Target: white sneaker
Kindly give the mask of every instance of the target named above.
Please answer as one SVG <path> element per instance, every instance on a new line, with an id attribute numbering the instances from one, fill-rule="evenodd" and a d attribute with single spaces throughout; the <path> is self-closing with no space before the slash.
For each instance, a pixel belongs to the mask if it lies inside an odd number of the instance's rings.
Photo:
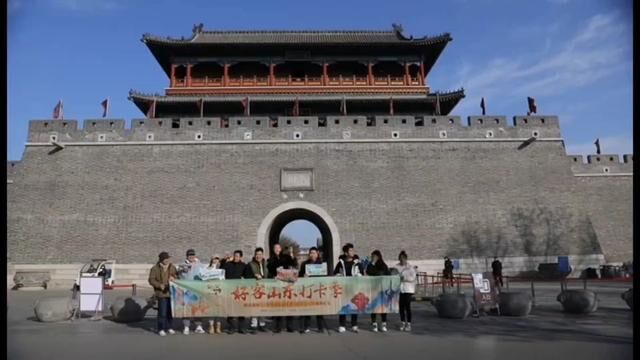
<path id="1" fill-rule="evenodd" d="M 190 333 L 190 331 L 188 327 L 185 327 L 183 331 L 184 336 L 185 335 L 189 335 Z"/>
<path id="2" fill-rule="evenodd" d="M 344 333 L 346 330 L 347 329 L 343 326 L 341 326 L 338 328 L 338 332 L 340 333 Z"/>
<path id="3" fill-rule="evenodd" d="M 378 332 L 378 325 L 377 323 L 373 323 L 372 326 L 372 331 L 374 332 Z"/>
<path id="4" fill-rule="evenodd" d="M 310 329 L 306 329 L 302 332 L 306 334 L 309 333 L 310 333 Z"/>
<path id="5" fill-rule="evenodd" d="M 383 332 L 387 332 L 387 330 L 386 323 L 382 323 L 381 330 Z"/>
<path id="6" fill-rule="evenodd" d="M 204 334 L 205 332 L 203 328 L 199 324 L 195 330 L 195 333 L 200 334 Z"/>
<path id="7" fill-rule="evenodd" d="M 358 326 L 352 326 L 352 331 L 356 333 L 358 333 L 358 330 L 359 332 Z"/>
<path id="8" fill-rule="evenodd" d="M 400 331 L 405 331 L 405 322 L 402 322 L 400 329 Z"/>
<path id="9" fill-rule="evenodd" d="M 168 334 L 174 335 L 175 333 L 176 332 L 172 329 L 170 329 L 166 332 L 168 332 Z"/>
<path id="10" fill-rule="evenodd" d="M 164 330 L 160 330 L 158 333 L 159 336 L 166 336 L 166 334 Z"/>
<path id="11" fill-rule="evenodd" d="M 406 328 L 405 326 L 405 331 L 411 331 L 411 323 L 407 323 Z"/>

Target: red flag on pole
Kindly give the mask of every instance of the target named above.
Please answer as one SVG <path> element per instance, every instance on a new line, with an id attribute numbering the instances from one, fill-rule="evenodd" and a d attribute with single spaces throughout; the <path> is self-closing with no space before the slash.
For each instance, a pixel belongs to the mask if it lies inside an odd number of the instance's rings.
<path id="1" fill-rule="evenodd" d="M 347 113 L 346 103 L 346 99 L 344 96 L 342 99 L 340 111 L 342 115 L 346 115 Z"/>
<path id="2" fill-rule="evenodd" d="M 249 97 L 245 97 L 242 101 L 242 104 L 244 108 L 244 114 L 245 116 L 249 116 L 250 114 L 250 101 Z"/>
<path id="3" fill-rule="evenodd" d="M 293 116 L 299 116 L 299 106 L 298 97 L 296 97 L 295 100 L 293 109 L 292 114 L 293 112 Z"/>
<path id="4" fill-rule="evenodd" d="M 156 99 L 154 99 L 151 104 L 146 114 L 147 118 L 155 118 L 156 108 Z"/>
<path id="5" fill-rule="evenodd" d="M 53 119 L 63 119 L 63 104 L 62 100 L 59 100 L 59 101 L 55 107 L 54 106 L 53 115 Z"/>
<path id="6" fill-rule="evenodd" d="M 103 107 L 103 112 L 102 116 L 103 118 L 107 117 L 109 106 L 109 100 L 108 98 L 104 100 L 101 103 L 102 109 Z"/>
<path id="7" fill-rule="evenodd" d="M 481 100 L 480 106 L 482 110 L 482 115 L 486 115 L 485 102 L 484 97 L 483 96 Z"/>
<path id="8" fill-rule="evenodd" d="M 535 99 L 531 97 L 527 97 L 529 112 L 526 114 L 529 115 L 533 113 L 537 113 L 537 106 L 535 102 Z"/>
<path id="9" fill-rule="evenodd" d="M 390 98 L 389 109 L 389 115 L 391 116 L 395 115 L 394 114 L 393 97 Z"/>

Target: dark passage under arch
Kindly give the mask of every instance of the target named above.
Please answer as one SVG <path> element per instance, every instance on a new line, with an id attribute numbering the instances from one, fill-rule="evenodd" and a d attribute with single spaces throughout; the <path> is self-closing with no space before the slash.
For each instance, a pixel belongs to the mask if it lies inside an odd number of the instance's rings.
<path id="1" fill-rule="evenodd" d="M 320 232 L 322 239 L 322 245 L 321 249 L 323 261 L 327 262 L 328 271 L 331 273 L 334 265 L 333 260 L 333 250 L 332 245 L 333 241 L 329 227 L 322 217 L 312 211 L 305 209 L 291 209 L 283 212 L 276 216 L 271 225 L 268 235 L 268 253 L 270 255 L 274 244 L 278 242 L 281 233 L 285 226 L 295 220 L 307 220 L 316 226 Z"/>

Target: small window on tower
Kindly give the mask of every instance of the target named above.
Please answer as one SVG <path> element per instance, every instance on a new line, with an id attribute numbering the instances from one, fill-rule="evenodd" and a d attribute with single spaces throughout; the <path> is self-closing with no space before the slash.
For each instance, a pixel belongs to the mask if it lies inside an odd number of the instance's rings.
<path id="1" fill-rule="evenodd" d="M 242 121 L 241 120 L 237 120 L 237 125 L 241 125 L 242 123 Z"/>
<path id="2" fill-rule="evenodd" d="M 163 125 L 163 121 L 158 121 L 158 126 L 162 126 Z"/>
<path id="3" fill-rule="evenodd" d="M 110 127 L 114 128 L 112 127 L 114 127 L 114 122 L 110 122 Z"/>
<path id="4" fill-rule="evenodd" d="M 422 119 L 420 119 L 415 121 L 415 125 L 416 127 L 420 127 L 424 126 L 424 120 Z"/>
<path id="5" fill-rule="evenodd" d="M 211 124 L 211 121 L 207 121 L 206 124 L 207 126 L 211 126 L 212 122 Z"/>
<path id="6" fill-rule="evenodd" d="M 334 122 L 334 124 L 339 125 L 340 124 L 340 120 L 339 119 L 335 119 Z"/>
<path id="7" fill-rule="evenodd" d="M 291 125 L 292 122 L 289 118 L 287 121 L 287 125 Z"/>
<path id="8" fill-rule="evenodd" d="M 256 125 L 258 125 L 258 127 L 261 123 L 261 121 L 260 120 L 256 120 Z"/>
<path id="9" fill-rule="evenodd" d="M 388 124 L 388 119 L 384 119 L 383 122 L 384 124 Z"/>
<path id="10" fill-rule="evenodd" d="M 172 119 L 172 127 L 173 129 L 177 129 L 180 128 L 180 120 L 178 119 Z"/>
<path id="11" fill-rule="evenodd" d="M 449 124 L 453 125 L 454 123 L 454 119 L 452 118 L 449 119 Z"/>
<path id="12" fill-rule="evenodd" d="M 371 127 L 375 126 L 375 118 L 371 117 L 369 117 L 366 122 L 366 126 Z"/>
<path id="13" fill-rule="evenodd" d="M 96 126 L 96 122 L 92 122 L 92 126 L 95 127 Z"/>
<path id="14" fill-rule="evenodd" d="M 46 121 L 44 124 L 45 129 L 47 126 L 48 128 L 48 124 Z"/>
<path id="15" fill-rule="evenodd" d="M 327 124 L 326 118 L 319 118 L 318 122 L 318 126 L 321 127 L 326 127 L 326 123 Z"/>
<path id="16" fill-rule="evenodd" d="M 483 119 L 479 118 L 481 119 L 478 119 L 478 123 L 481 124 L 483 124 Z"/>
<path id="17" fill-rule="evenodd" d="M 403 119 L 401 120 L 402 124 L 406 124 L 407 120 L 406 122 L 406 119 Z"/>
<path id="18" fill-rule="evenodd" d="M 545 119 L 543 117 L 541 120 L 541 124 L 544 124 L 545 123 Z"/>
<path id="19" fill-rule="evenodd" d="M 192 126 L 193 125 L 193 121 L 188 121 L 188 126 Z"/>
<path id="20" fill-rule="evenodd" d="M 354 125 L 357 125 L 358 123 L 358 119 L 354 119 L 353 122 Z"/>
<path id="21" fill-rule="evenodd" d="M 307 119 L 305 119 L 304 122 L 305 125 L 308 125 L 309 124 L 309 120 Z"/>
<path id="22" fill-rule="evenodd" d="M 67 122 L 63 122 L 63 127 L 67 127 L 68 123 L 67 125 Z"/>

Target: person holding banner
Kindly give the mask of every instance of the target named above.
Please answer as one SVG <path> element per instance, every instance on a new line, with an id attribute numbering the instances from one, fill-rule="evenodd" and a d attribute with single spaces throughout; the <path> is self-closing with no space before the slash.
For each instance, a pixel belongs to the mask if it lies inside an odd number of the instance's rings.
<path id="1" fill-rule="evenodd" d="M 220 320 L 215 318 L 209 320 L 209 334 L 222 334 L 222 324 Z M 221 269 L 221 265 L 219 256 L 215 255 L 210 259 L 209 267 L 208 265 L 207 269 L 211 270 L 212 269 Z"/>
<path id="2" fill-rule="evenodd" d="M 366 268 L 366 275 L 371 276 L 386 276 L 391 274 L 388 267 L 384 261 L 381 252 L 378 250 L 374 250 L 371 254 L 371 260 Z M 381 317 L 381 322 L 380 331 L 387 332 L 387 314 L 382 312 Z M 377 313 L 371 313 L 372 329 L 373 332 L 378 332 Z"/>
<path id="3" fill-rule="evenodd" d="M 267 277 L 268 273 L 266 262 L 264 258 L 264 252 L 263 248 L 259 247 L 254 250 L 254 256 L 247 266 L 246 271 L 245 278 L 254 278 L 257 280 L 261 280 Z M 257 330 L 262 332 L 266 331 L 266 323 L 262 317 L 252 317 L 250 324 L 250 330 L 253 334 Z"/>
<path id="4" fill-rule="evenodd" d="M 341 255 L 334 271 L 334 276 L 361 276 L 362 274 L 359 262 L 359 258 L 355 253 L 353 244 L 348 243 L 343 246 L 343 255 Z M 339 325 L 338 332 L 343 334 L 346 330 L 346 315 L 339 315 Z M 351 314 L 351 323 L 352 331 L 358 333 L 358 314 Z"/>
<path id="5" fill-rule="evenodd" d="M 186 258 L 183 264 L 179 268 L 178 272 L 181 279 L 188 280 L 194 280 L 195 275 L 198 274 L 201 265 L 198 258 L 196 256 L 195 250 L 189 249 L 186 253 Z M 184 335 L 190 335 L 190 325 L 192 319 L 188 318 L 184 318 L 183 323 L 184 327 L 183 332 Z M 202 327 L 201 321 L 194 321 L 196 325 L 195 333 L 200 334 L 206 333 Z"/>
<path id="6" fill-rule="evenodd" d="M 276 278 L 279 269 L 291 269 L 295 267 L 295 261 L 291 256 L 285 253 L 282 253 L 282 249 L 281 244 L 277 243 L 273 245 L 273 251 L 267 265 L 269 278 Z M 277 333 L 281 332 L 282 320 L 282 316 L 273 317 L 274 323 L 273 333 Z M 293 317 L 286 317 L 286 324 L 287 332 L 294 332 L 293 325 Z"/>
<path id="7" fill-rule="evenodd" d="M 150 270 L 148 281 L 154 290 L 154 295 L 158 302 L 157 321 L 157 328 L 159 336 L 166 336 L 166 333 L 173 334 L 176 332 L 172 329 L 172 323 L 173 319 L 171 311 L 170 281 L 176 280 L 177 274 L 177 269 L 170 261 L 170 255 L 166 252 L 160 252 L 158 261 Z"/>
<path id="8" fill-rule="evenodd" d="M 233 260 L 225 262 L 224 268 L 225 272 L 225 279 L 241 279 L 245 276 L 247 272 L 246 265 L 242 260 L 243 252 L 240 250 L 235 250 L 233 254 Z M 244 325 L 245 317 L 237 317 L 237 331 L 241 334 L 245 334 Z M 228 329 L 228 333 L 232 335 L 235 331 L 233 325 L 234 317 L 227 317 Z"/>
<path id="9" fill-rule="evenodd" d="M 308 259 L 301 264 L 299 271 L 299 277 L 320 276 L 326 276 L 326 270 L 324 275 L 312 275 L 307 272 L 307 265 L 320 265 L 324 264 L 326 269 L 326 264 L 323 263 L 322 259 L 319 258 L 318 249 L 315 247 L 311 247 L 308 255 Z M 309 328 L 311 317 L 309 316 L 303 316 L 301 319 L 302 325 L 300 333 L 308 333 L 310 332 Z M 326 324 L 323 315 L 316 315 L 316 322 L 318 327 L 318 331 L 322 333 L 326 330 Z"/>
<path id="10" fill-rule="evenodd" d="M 417 277 L 416 267 L 411 265 L 407 262 L 408 257 L 405 251 L 403 249 L 398 256 L 399 262 L 396 267 L 401 278 L 399 304 L 400 316 L 402 324 L 400 330 L 401 331 L 411 331 L 411 302 L 415 289 Z"/>

